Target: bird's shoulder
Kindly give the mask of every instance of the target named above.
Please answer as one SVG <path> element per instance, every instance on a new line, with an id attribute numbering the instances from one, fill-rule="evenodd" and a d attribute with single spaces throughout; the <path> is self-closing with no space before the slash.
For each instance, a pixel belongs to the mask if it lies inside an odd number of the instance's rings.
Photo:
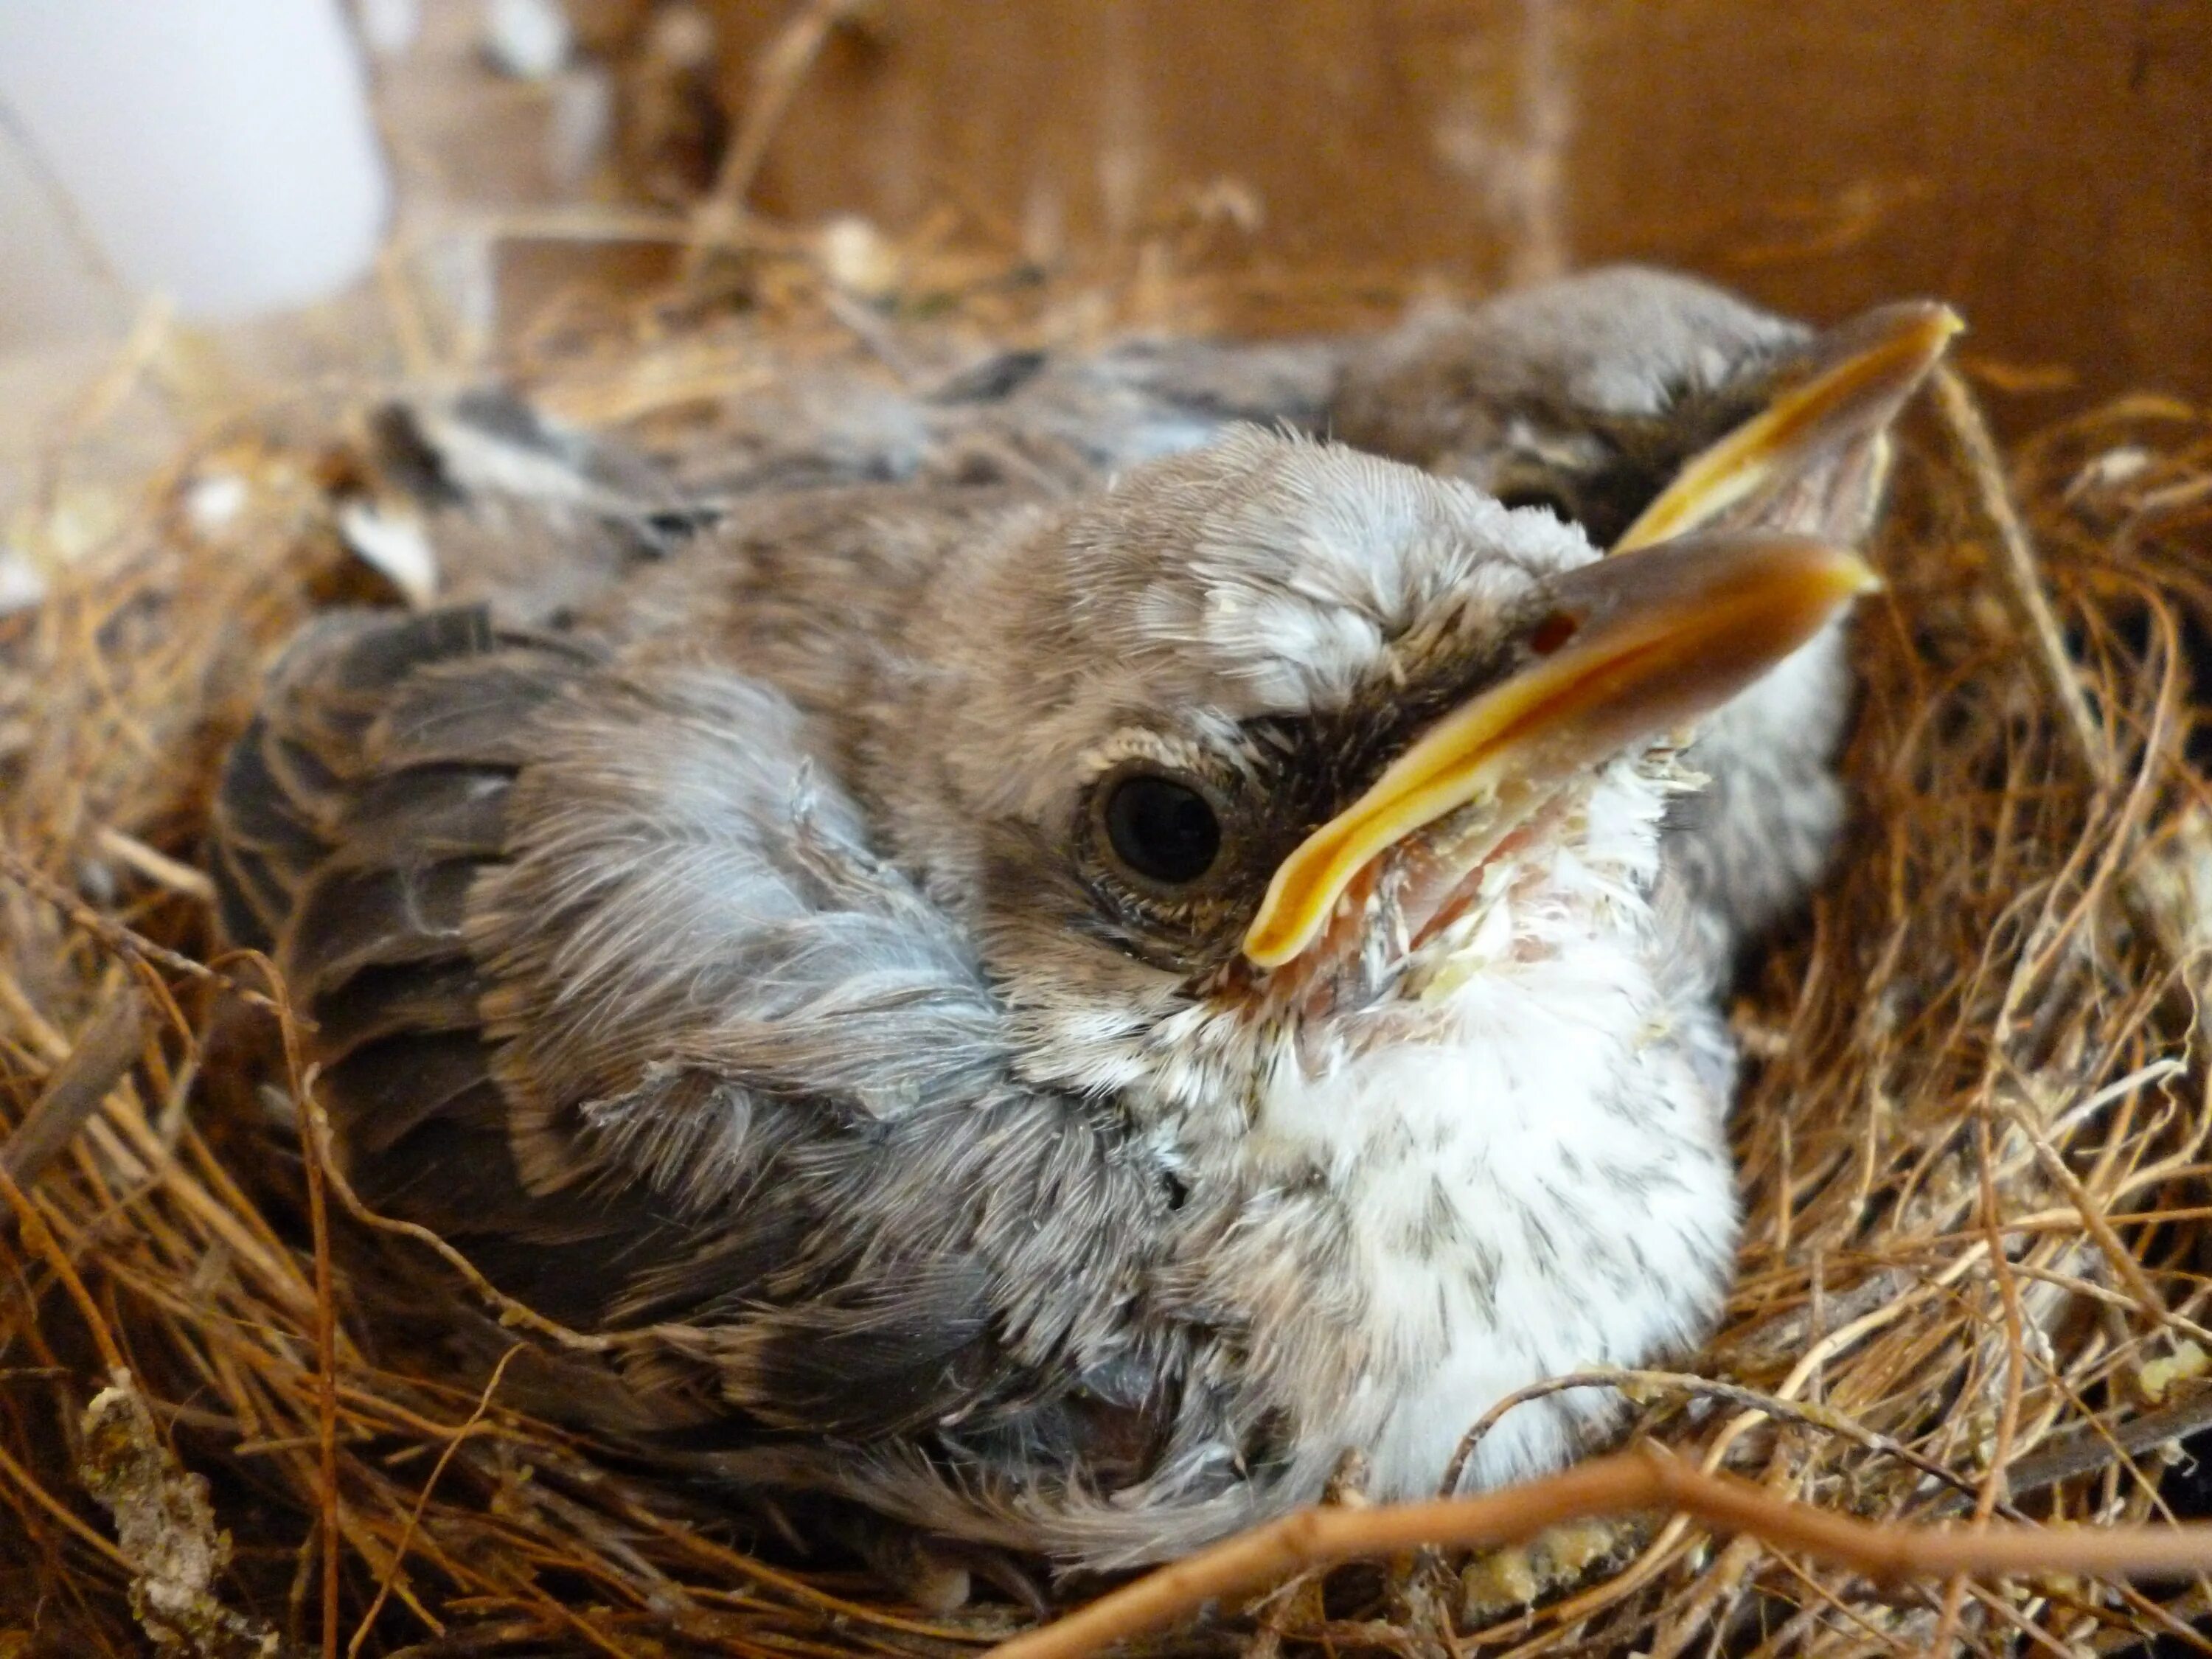
<path id="1" fill-rule="evenodd" d="M 608 641 L 507 629 L 475 610 L 327 617 L 290 648 L 225 769 L 216 807 L 213 856 L 231 936 L 275 953 L 300 1014 L 350 1181 L 370 1206 L 440 1231 L 507 1291 L 570 1322 L 677 1329 L 655 1364 L 758 1432 L 906 1433 L 962 1415 L 973 1443 L 1079 1443 L 1129 1416 L 1152 1387 L 1124 1363 L 1120 1328 L 1160 1188 L 1119 1125 L 1093 1105 L 1020 1087 L 1010 1075 L 1001 1010 L 956 926 L 870 848 L 864 814 L 808 748 L 805 720 L 773 687 L 713 661 L 634 658 Z M 1083 1380 L 1114 1376 L 1110 1402 Z"/>

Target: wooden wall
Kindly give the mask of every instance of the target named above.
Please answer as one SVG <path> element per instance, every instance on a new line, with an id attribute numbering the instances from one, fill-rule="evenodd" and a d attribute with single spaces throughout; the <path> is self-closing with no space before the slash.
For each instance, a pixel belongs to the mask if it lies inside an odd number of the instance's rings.
<path id="1" fill-rule="evenodd" d="M 1310 270 L 1431 273 L 1440 284 L 1473 291 L 1571 265 L 1632 256 L 1691 267 L 1815 318 L 1906 293 L 1948 296 L 1970 317 L 1972 356 L 2003 372 L 2009 420 L 2036 420 L 2094 396 L 2139 386 L 2212 396 L 2212 0 L 878 0 L 835 35 L 780 130 L 755 194 L 760 205 L 804 217 L 853 210 L 897 227 L 951 195 L 1048 258 L 1125 238 L 1203 198 L 1258 218 L 1243 255 Z M 724 0 L 726 76 L 738 89 L 788 11 L 773 0 Z"/>

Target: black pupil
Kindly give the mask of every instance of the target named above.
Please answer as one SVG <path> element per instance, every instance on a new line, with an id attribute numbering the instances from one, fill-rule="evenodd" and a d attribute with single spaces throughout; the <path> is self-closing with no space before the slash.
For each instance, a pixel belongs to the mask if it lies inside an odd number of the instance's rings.
<path id="1" fill-rule="evenodd" d="M 1200 793 L 1164 776 L 1139 775 L 1116 784 L 1105 808 L 1105 828 L 1115 854 L 1129 868 L 1144 878 L 1176 885 L 1194 880 L 1210 870 L 1219 851 L 1222 830 L 1212 810 Z"/>

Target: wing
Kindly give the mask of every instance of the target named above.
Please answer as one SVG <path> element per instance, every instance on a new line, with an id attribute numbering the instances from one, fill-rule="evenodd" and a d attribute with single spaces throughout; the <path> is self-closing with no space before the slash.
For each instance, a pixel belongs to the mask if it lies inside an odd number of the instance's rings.
<path id="1" fill-rule="evenodd" d="M 635 1381 L 710 1407 L 722 1438 L 754 1446 L 779 1476 L 849 1486 L 872 1455 L 988 1474 L 1059 1465 L 1105 1480 L 1156 1452 L 1134 1428 L 1154 1419 L 1172 1362 L 1129 1335 L 1127 1315 L 1168 1189 L 1103 1111 L 1014 1084 L 992 994 L 949 921 L 868 851 L 860 811 L 808 759 L 789 703 L 744 676 L 694 664 L 634 664 L 579 641 L 499 628 L 483 610 L 331 617 L 309 630 L 277 665 L 262 712 L 228 757 L 216 806 L 214 856 L 226 924 L 239 942 L 273 948 L 302 1013 L 350 1178 L 370 1205 L 439 1231 L 507 1291 L 570 1324 L 656 1328 Z"/>
<path id="2" fill-rule="evenodd" d="M 452 396 L 426 396 L 378 410 L 341 486 L 338 525 L 347 544 L 417 602 L 489 603 L 505 618 L 534 620 L 560 616 L 588 605 L 716 520 L 715 508 L 684 493 L 663 468 L 612 438 L 556 427 L 520 397 L 498 388 L 481 387 Z"/>
<path id="3" fill-rule="evenodd" d="M 750 388 L 698 434 L 680 440 L 669 470 L 696 498 L 723 503 L 751 493 L 877 483 L 1047 484 L 1057 489 L 1094 483 L 1100 473 L 1203 445 L 1239 422 L 1321 431 L 1348 344 L 1331 338 L 1264 343 L 1137 338 L 1085 355 L 1020 349 L 993 353 L 923 391 L 911 391 L 859 371 L 817 369 L 788 374 L 767 387 Z"/>
<path id="4" fill-rule="evenodd" d="M 561 427 L 519 395 L 494 386 L 392 404 L 375 415 L 342 491 L 338 527 L 350 547 L 417 603 L 489 603 L 502 619 L 534 623 L 601 610 L 649 567 L 705 531 L 759 507 L 890 483 L 972 485 L 988 480 L 1051 493 L 1093 483 L 1101 472 L 1206 442 L 1238 421 L 1321 429 L 1345 345 L 1332 340 L 1253 344 L 1133 339 L 1089 356 L 1002 352 L 920 394 L 854 371 L 794 371 L 744 392 L 702 428 L 649 458 L 613 436 Z"/>
<path id="5" fill-rule="evenodd" d="M 1138 338 L 1121 342 L 1095 355 L 1041 360 L 1006 393 L 994 424 L 1030 440 L 1055 439 L 1091 471 L 1109 471 L 1202 446 L 1239 422 L 1320 433 L 1325 428 L 1339 374 L 1352 343 L 1329 338 L 1249 343 Z M 939 405 L 957 406 L 962 400 L 939 393 Z"/>

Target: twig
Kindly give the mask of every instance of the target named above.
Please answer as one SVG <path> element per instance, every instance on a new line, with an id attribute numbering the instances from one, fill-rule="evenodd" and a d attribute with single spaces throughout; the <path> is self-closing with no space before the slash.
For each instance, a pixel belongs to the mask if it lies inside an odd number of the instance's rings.
<path id="1" fill-rule="evenodd" d="M 2036 1118 L 2019 1102 L 2004 1102 L 2000 1108 L 2033 1148 L 2039 1166 L 2072 1203 L 2087 1234 L 2105 1256 L 2110 1267 L 2133 1293 L 2138 1308 L 2149 1310 L 2163 1323 L 2167 1312 L 2166 1302 L 2141 1263 L 2114 1231 L 2110 1218 L 2045 1135 Z M 1998 1058 L 2024 1090 L 2031 1081 L 2001 1053 Z"/>
<path id="2" fill-rule="evenodd" d="M 161 886 L 171 890 L 202 905 L 213 905 L 216 896 L 213 883 L 204 872 L 161 852 L 114 826 L 102 826 L 93 837 L 96 849 Z"/>
<path id="3" fill-rule="evenodd" d="M 2033 637 L 2048 684 L 2063 712 L 2083 759 L 2100 784 L 2112 781 L 2115 761 L 2103 728 L 2089 705 L 2041 579 L 2039 562 L 2030 535 L 2012 499 L 1998 448 L 1970 388 L 1954 368 L 1940 363 L 1931 377 L 1936 405 L 1967 463 L 1978 504 L 1996 533 L 2008 589 Z"/>
<path id="4" fill-rule="evenodd" d="M 325 1179 L 327 1147 L 320 1119 L 307 1114 L 305 1170 L 313 1260 L 316 1408 L 319 1449 L 319 1517 L 321 1548 L 321 1650 L 325 1659 L 338 1659 L 340 1610 L 339 1585 L 341 1520 L 337 1472 L 337 1372 L 334 1274 Z M 309 1099 L 313 1079 L 304 1066 L 285 986 L 267 957 L 256 954 L 249 959 L 267 975 L 278 1023 L 288 1084 L 296 1101 Z"/>
<path id="5" fill-rule="evenodd" d="M 85 1122 L 139 1054 L 143 1034 L 143 1006 L 138 991 L 127 980 L 98 1013 L 0 1149 L 0 1168 L 25 1191 L 33 1188 L 47 1166 L 70 1145 Z"/>
<path id="6" fill-rule="evenodd" d="M 1794 1402 L 1736 1384 L 1680 1373 L 1615 1368 L 1592 1368 L 1533 1384 L 1500 1400 L 1465 1434 L 1456 1449 L 1437 1495 L 1445 1498 L 1456 1492 L 1474 1449 L 1508 1412 L 1534 1399 L 1571 1389 L 1611 1387 L 1633 1401 L 1632 1390 L 1666 1390 L 1720 1401 L 1744 1410 L 1835 1435 L 1869 1450 L 1894 1457 L 1924 1474 L 1972 1497 L 1979 1490 L 1972 1481 L 1898 1441 L 1829 1408 Z"/>
<path id="7" fill-rule="evenodd" d="M 430 1228 L 379 1213 L 361 1200 L 329 1153 L 332 1136 L 326 1115 L 311 1089 L 295 1097 L 303 1127 L 313 1131 L 301 1136 L 311 1156 L 320 1163 L 320 1178 L 329 1190 L 334 1191 L 350 1218 L 371 1231 L 414 1241 L 431 1249 L 496 1312 L 502 1324 L 530 1330 L 571 1351 L 594 1353 L 617 1352 L 627 1344 L 651 1338 L 653 1327 L 595 1335 L 580 1333 L 545 1317 L 527 1304 L 500 1291 L 457 1249 Z"/>
<path id="8" fill-rule="evenodd" d="M 268 998 L 218 969 L 159 944 L 89 906 L 40 870 L 13 847 L 0 841 L 0 874 L 5 874 L 34 896 L 62 912 L 72 923 L 101 942 L 118 957 L 149 961 L 189 978 L 221 984 L 261 1007 L 272 1006 Z"/>
<path id="9" fill-rule="evenodd" d="M 695 276 L 710 252 L 729 244 L 745 221 L 745 203 L 770 144 L 805 77 L 834 28 L 857 9 L 857 0 L 803 0 L 759 59 L 742 123 L 724 155 L 714 184 L 695 213 L 690 248 L 684 264 L 685 276 Z"/>
<path id="10" fill-rule="evenodd" d="M 520 1342 L 509 1348 L 495 1364 L 470 1417 L 450 1434 L 423 1484 L 392 1553 L 389 1570 L 380 1575 L 377 1592 L 360 1620 L 345 1650 L 346 1659 L 356 1659 L 402 1572 L 404 1561 L 434 1492 L 451 1459 L 487 1413 L 510 1363 L 526 1348 Z"/>
<path id="11" fill-rule="evenodd" d="M 888 1608 L 840 1597 L 795 1574 L 781 1571 L 716 1542 L 700 1528 L 658 1512 L 628 1492 L 606 1486 L 608 1504 L 615 1514 L 669 1543 L 693 1562 L 708 1564 L 720 1577 L 779 1591 L 797 1601 L 826 1613 L 840 1624 L 863 1626 L 942 1641 L 975 1640 L 975 1632 L 901 1616 Z"/>
<path id="12" fill-rule="evenodd" d="M 0 1479 L 14 1486 L 42 1511 L 88 1548 L 127 1572 L 132 1565 L 114 1543 L 86 1523 L 70 1504 L 58 1499 L 34 1474 L 9 1455 L 4 1446 L 0 1446 Z"/>
<path id="13" fill-rule="evenodd" d="M 1357 1510 L 1305 1509 L 1244 1533 L 1194 1557 L 1156 1571 L 1066 1617 L 990 1649 L 986 1659 L 1074 1659 L 1176 1622 L 1210 1604 L 1246 1597 L 1295 1573 L 1420 1547 L 1490 1547 L 1522 1541 L 1561 1522 L 1662 1508 L 1693 1518 L 1723 1534 L 1754 1535 L 1765 1543 L 1856 1571 L 1879 1585 L 1965 1573 L 2056 1573 L 2142 1578 L 2182 1578 L 2212 1569 L 2212 1525 L 2044 1528 L 1998 1524 L 1972 1531 L 1863 1521 L 1773 1495 L 1749 1482 L 1697 1469 L 1649 1448 L 1601 1457 L 1547 1479 L 1476 1497 Z"/>
<path id="14" fill-rule="evenodd" d="M 2005 1337 L 2003 1385 L 1995 1437 L 1987 1472 L 1972 1510 L 1971 1524 L 1978 1531 L 1986 1526 L 2006 1493 L 2004 1470 L 2017 1437 L 2025 1381 L 2025 1322 L 2012 1263 L 2005 1254 L 1994 1170 L 1996 1157 L 1990 1127 L 1991 1113 L 1985 1102 L 1975 1115 L 1974 1133 L 1978 1202 L 2001 1304 Z M 1932 1652 L 1951 1650 L 1968 1588 L 1964 1571 L 1951 1575 L 1944 1588 L 1936 1639 L 1929 1644 Z"/>
<path id="15" fill-rule="evenodd" d="M 68 1297 L 76 1308 L 104 1366 L 111 1372 L 128 1370 L 122 1350 L 97 1304 L 40 1211 L 4 1167 L 0 1167 L 0 1197 L 13 1209 L 27 1251 L 45 1260 Z"/>
<path id="16" fill-rule="evenodd" d="M 2179 1440 L 2212 1426 L 2212 1389 L 2112 1425 L 2100 1421 L 2087 1422 L 2041 1451 L 2013 1462 L 2005 1471 L 2008 1487 L 2017 1497 L 2100 1470 L 2124 1457 L 2131 1457 L 2166 1442 Z"/>

